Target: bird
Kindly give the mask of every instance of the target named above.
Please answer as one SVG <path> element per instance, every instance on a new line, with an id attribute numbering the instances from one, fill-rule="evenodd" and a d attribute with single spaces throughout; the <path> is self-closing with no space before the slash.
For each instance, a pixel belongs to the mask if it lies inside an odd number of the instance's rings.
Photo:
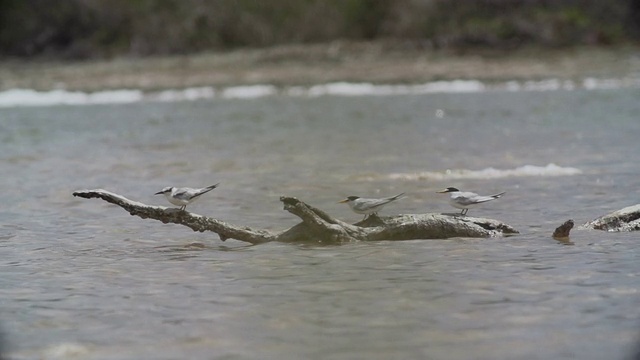
<path id="1" fill-rule="evenodd" d="M 166 187 L 153 195 L 164 195 L 171 204 L 175 205 L 180 206 L 180 210 L 186 210 L 186 205 L 190 204 L 196 200 L 202 195 L 216 188 L 220 183 L 206 187 L 198 189 L 185 187 L 180 188 L 172 187 Z"/>
<path id="2" fill-rule="evenodd" d="M 472 192 L 464 192 L 454 187 L 449 187 L 443 190 L 437 192 L 440 193 L 451 193 L 449 202 L 451 206 L 462 210 L 460 215 L 465 216 L 467 213 L 469 208 L 482 203 L 497 199 L 502 196 L 505 192 L 487 196 L 483 196 Z"/>
<path id="3" fill-rule="evenodd" d="M 347 203 L 351 210 L 358 214 L 364 214 L 365 216 L 363 220 L 367 218 L 367 216 L 376 213 L 382 209 L 385 205 L 402 197 L 406 193 L 402 193 L 392 197 L 383 198 L 379 199 L 375 198 L 361 198 L 357 196 L 349 196 L 345 199 L 338 202 L 341 203 Z"/>

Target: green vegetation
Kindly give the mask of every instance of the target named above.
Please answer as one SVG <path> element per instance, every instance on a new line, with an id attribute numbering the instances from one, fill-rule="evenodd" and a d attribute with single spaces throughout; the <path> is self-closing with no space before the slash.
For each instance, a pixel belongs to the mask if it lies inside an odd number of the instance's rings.
<path id="1" fill-rule="evenodd" d="M 400 39 L 409 45 L 419 47 L 446 48 L 490 47 L 500 49 L 509 49 L 526 45 L 550 47 L 613 44 L 636 41 L 640 38 L 640 0 L 375 0 L 58 0 L 0 0 L 0 56 L 24 57 L 33 56 L 78 59 L 194 53 L 209 50 L 224 50 L 242 47 L 260 47 L 291 43 L 300 44 L 332 41 L 337 39 L 356 40 Z"/>

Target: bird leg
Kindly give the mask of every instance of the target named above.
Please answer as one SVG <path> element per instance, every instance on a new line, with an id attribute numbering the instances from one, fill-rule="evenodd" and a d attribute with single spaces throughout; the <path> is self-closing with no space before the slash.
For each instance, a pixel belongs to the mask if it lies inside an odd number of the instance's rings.
<path id="1" fill-rule="evenodd" d="M 379 217 L 378 216 L 377 212 L 376 212 L 366 215 L 365 213 L 365 215 L 362 221 L 363 221 L 373 216 Z"/>

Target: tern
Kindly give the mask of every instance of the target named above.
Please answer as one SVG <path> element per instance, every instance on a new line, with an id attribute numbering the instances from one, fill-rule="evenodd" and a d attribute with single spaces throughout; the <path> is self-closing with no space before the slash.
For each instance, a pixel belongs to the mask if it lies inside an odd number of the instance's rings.
<path id="1" fill-rule="evenodd" d="M 367 215 L 370 215 L 376 213 L 382 209 L 385 205 L 402 197 L 406 193 L 402 193 L 395 196 L 391 197 L 376 199 L 378 198 L 361 198 L 357 196 L 350 196 L 343 200 L 339 201 L 339 203 L 347 203 L 351 210 L 358 214 L 364 214 L 365 216 L 363 220 L 367 218 Z"/>
<path id="2" fill-rule="evenodd" d="M 451 206 L 462 210 L 461 215 L 466 215 L 469 208 L 482 203 L 497 199 L 502 196 L 505 192 L 487 196 L 483 196 L 472 192 L 463 192 L 453 187 L 449 187 L 441 191 L 438 191 L 438 193 L 451 193 L 449 202 Z"/>
<path id="3" fill-rule="evenodd" d="M 219 183 L 208 187 L 197 189 L 185 187 L 180 188 L 172 187 L 166 187 L 153 195 L 164 195 L 171 204 L 175 205 L 180 206 L 180 210 L 185 210 L 187 205 L 195 201 L 202 195 L 216 188 L 219 184 Z"/>

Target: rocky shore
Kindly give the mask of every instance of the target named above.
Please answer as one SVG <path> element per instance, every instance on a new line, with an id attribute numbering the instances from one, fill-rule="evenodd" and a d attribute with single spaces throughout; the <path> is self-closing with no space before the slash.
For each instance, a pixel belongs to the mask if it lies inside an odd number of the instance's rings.
<path id="1" fill-rule="evenodd" d="M 640 46 L 586 47 L 554 50 L 531 48 L 509 51 L 469 50 L 464 51 L 434 50 L 391 41 L 359 42 L 335 42 L 312 45 L 292 45 L 181 56 L 142 58 L 122 58 L 76 62 L 5 60 L 0 63 L 0 91 L 19 88 L 44 91 L 56 89 L 91 91 L 110 89 L 138 89 L 147 91 L 174 88 L 260 84 L 287 85 L 306 85 L 340 81 L 404 84 L 412 84 L 440 80 L 471 79 L 484 81 L 535 80 L 545 79 L 576 80 L 588 77 L 603 78 L 623 78 L 640 74 Z"/>

